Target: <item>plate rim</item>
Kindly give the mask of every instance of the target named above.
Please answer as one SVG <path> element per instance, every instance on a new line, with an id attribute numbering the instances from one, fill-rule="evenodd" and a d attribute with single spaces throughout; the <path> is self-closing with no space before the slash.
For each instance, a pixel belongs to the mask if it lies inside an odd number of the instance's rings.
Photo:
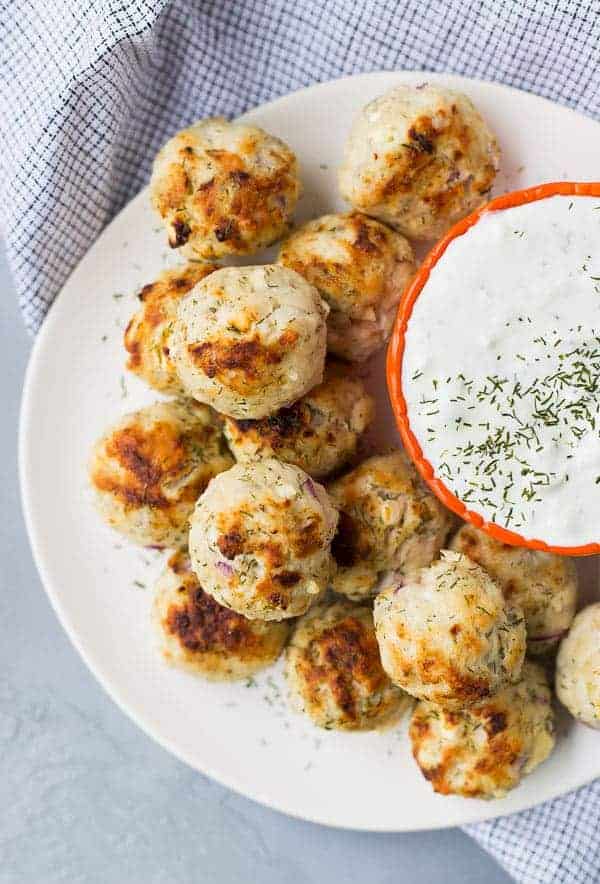
<path id="1" fill-rule="evenodd" d="M 405 833 L 421 831 L 433 831 L 460 826 L 471 826 L 514 813 L 526 811 L 545 802 L 568 794 L 590 783 L 600 775 L 600 768 L 596 774 L 580 776 L 565 792 L 559 788 L 541 803 L 533 795 L 516 810 L 507 811 L 488 802 L 481 801 L 483 812 L 474 819 L 461 822 L 450 821 L 441 825 L 387 826 L 365 822 L 352 824 L 338 821 L 330 814 L 307 813 L 290 807 L 256 789 L 250 791 L 234 777 L 213 769 L 210 765 L 200 767 L 188 754 L 159 733 L 145 715 L 123 697 L 119 684 L 105 675 L 99 662 L 92 660 L 70 619 L 48 573 L 43 554 L 42 528 L 36 524 L 34 513 L 34 494 L 30 477 L 30 434 L 28 430 L 34 415 L 30 406 L 39 365 L 44 357 L 45 343 L 60 320 L 60 298 L 80 264 L 118 222 L 122 212 L 147 198 L 147 184 L 110 220 L 70 273 L 54 300 L 33 342 L 24 376 L 18 422 L 18 471 L 21 505 L 32 556 L 45 592 L 61 626 L 90 672 L 117 707 L 150 738 L 179 760 L 239 795 L 292 818 L 341 830 L 381 833 Z M 476 83 L 498 92 L 524 95 L 536 102 L 547 104 L 590 124 L 600 125 L 598 121 L 572 108 L 531 92 L 497 82 L 452 73 L 420 70 L 384 70 L 347 75 L 305 86 L 248 110 L 239 119 L 260 111 L 268 111 L 302 93 L 323 91 L 358 79 L 375 82 L 394 76 L 424 77 L 440 83 L 450 79 L 466 85 Z"/>

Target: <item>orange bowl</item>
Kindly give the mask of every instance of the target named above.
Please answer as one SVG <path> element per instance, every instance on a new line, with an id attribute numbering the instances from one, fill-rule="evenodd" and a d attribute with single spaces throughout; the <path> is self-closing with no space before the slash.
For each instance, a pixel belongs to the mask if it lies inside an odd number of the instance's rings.
<path id="1" fill-rule="evenodd" d="M 467 508 L 465 504 L 453 494 L 436 474 L 431 464 L 425 457 L 419 442 L 411 429 L 406 402 L 402 388 L 402 369 L 406 333 L 415 302 L 426 283 L 432 270 L 453 240 L 461 236 L 474 225 L 486 214 L 558 195 L 600 196 L 600 182 L 553 182 L 499 196 L 455 224 L 449 231 L 430 251 L 411 282 L 403 293 L 388 350 L 386 371 L 388 390 L 397 425 L 405 448 L 424 480 L 444 505 L 463 519 L 503 543 L 570 556 L 585 556 L 600 553 L 600 543 L 591 543 L 579 546 L 553 546 L 540 539 L 528 538 L 486 520 L 478 513 Z"/>

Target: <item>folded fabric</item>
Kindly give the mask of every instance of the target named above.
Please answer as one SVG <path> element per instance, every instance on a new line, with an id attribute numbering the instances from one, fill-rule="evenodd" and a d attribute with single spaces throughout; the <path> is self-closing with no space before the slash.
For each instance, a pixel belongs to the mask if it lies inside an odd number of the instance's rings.
<path id="1" fill-rule="evenodd" d="M 466 831 L 502 865 L 521 884 L 598 884 L 600 880 L 600 780 L 551 802 L 547 802 L 531 810 L 494 820 L 465 827 Z"/>
<path id="2" fill-rule="evenodd" d="M 600 117 L 600 16 L 597 2 L 576 0 L 477 0 L 442 2 L 415 0 L 329 0 L 227 0 L 120 0 L 14 0 L 0 5 L 2 32 L 0 219 L 26 325 L 34 333 L 68 275 L 108 221 L 147 181 L 153 156 L 170 133 L 200 117 L 218 113 L 229 116 L 303 86 L 347 74 L 375 70 L 412 69 L 455 72 L 512 85 L 570 105 L 593 116 Z M 600 880 L 598 833 L 600 818 L 600 783 L 534 810 L 467 829 L 521 882 L 591 884 Z"/>

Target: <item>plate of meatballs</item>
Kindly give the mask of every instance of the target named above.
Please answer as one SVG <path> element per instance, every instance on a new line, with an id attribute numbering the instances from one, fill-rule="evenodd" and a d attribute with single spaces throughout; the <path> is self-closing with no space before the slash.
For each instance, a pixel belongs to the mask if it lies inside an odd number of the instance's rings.
<path id="1" fill-rule="evenodd" d="M 597 557 L 574 559 L 502 543 L 450 513 L 424 483 L 400 443 L 385 385 L 385 354 L 400 299 L 427 251 L 453 224 L 495 195 L 541 180 L 593 177 L 600 140 L 599 124 L 536 97 L 503 87 L 453 76 L 392 72 L 363 75 L 317 85 L 258 108 L 236 120 L 202 119 L 175 133 L 157 152 L 147 186 L 110 224 L 66 283 L 38 337 L 27 374 L 21 419 L 20 460 L 24 510 L 37 565 L 60 620 L 90 668 L 118 704 L 164 747 L 200 771 L 260 802 L 303 819 L 358 829 L 402 831 L 464 824 L 520 810 L 584 784 L 600 774 L 600 612 Z"/>

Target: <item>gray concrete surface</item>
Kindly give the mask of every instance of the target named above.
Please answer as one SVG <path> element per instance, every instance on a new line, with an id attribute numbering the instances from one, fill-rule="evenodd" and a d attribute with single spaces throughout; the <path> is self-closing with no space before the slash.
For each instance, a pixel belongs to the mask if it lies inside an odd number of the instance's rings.
<path id="1" fill-rule="evenodd" d="M 504 884 L 510 879 L 460 830 L 408 835 L 374 835 L 327 829 L 287 818 L 232 793 L 181 764 L 156 745 L 117 709 L 92 677 L 64 635 L 50 607 L 33 565 L 20 511 L 16 457 L 17 420 L 23 375 L 31 342 L 22 327 L 8 270 L 0 253 L 0 462 L 3 466 L 0 525 L 0 884 L 242 884 L 366 884 L 441 884 Z"/>

